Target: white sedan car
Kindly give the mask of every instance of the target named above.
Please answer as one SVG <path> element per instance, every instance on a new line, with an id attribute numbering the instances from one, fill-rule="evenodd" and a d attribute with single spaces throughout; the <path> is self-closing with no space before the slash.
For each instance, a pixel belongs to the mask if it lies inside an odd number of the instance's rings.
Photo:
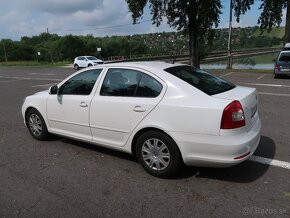
<path id="1" fill-rule="evenodd" d="M 102 65 L 78 71 L 57 85 L 53 86 L 48 90 L 26 97 L 22 109 L 22 114 L 26 125 L 32 136 L 39 140 L 45 140 L 51 133 L 130 153 L 136 156 L 141 164 L 150 174 L 160 177 L 167 177 L 173 175 L 182 164 L 193 166 L 225 167 L 240 163 L 252 155 L 259 143 L 261 124 L 258 114 L 258 101 L 255 89 L 235 85 L 199 69 L 187 65 L 171 64 L 160 62 L 137 62 Z"/>

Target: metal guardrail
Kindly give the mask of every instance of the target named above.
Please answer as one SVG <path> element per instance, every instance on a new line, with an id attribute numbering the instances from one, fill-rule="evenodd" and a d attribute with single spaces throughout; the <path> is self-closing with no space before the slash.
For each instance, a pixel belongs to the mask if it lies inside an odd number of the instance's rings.
<path id="1" fill-rule="evenodd" d="M 154 56 L 145 57 L 126 59 L 122 60 L 106 61 L 106 63 L 124 62 L 129 61 L 145 61 L 166 60 L 171 60 L 176 62 L 185 63 L 189 63 L 189 55 L 187 54 L 185 55 L 174 55 Z M 280 51 L 283 49 L 280 47 L 276 47 L 272 48 L 258 48 L 252 49 L 234 50 L 232 51 L 232 55 L 234 59 L 243 57 L 254 56 L 269 54 L 275 53 Z M 221 51 L 217 52 L 213 52 L 209 54 L 204 58 L 201 61 L 201 63 L 207 63 L 220 61 L 227 60 L 228 56 L 228 52 L 226 51 Z"/>

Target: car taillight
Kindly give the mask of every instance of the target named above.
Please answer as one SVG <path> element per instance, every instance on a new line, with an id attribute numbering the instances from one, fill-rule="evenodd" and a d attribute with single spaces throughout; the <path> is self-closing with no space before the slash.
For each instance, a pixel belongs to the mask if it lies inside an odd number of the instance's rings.
<path id="1" fill-rule="evenodd" d="M 245 118 L 243 109 L 239 101 L 234 101 L 231 103 L 224 109 L 221 122 L 221 129 L 232 129 L 239 128 L 245 126 Z"/>
<path id="2" fill-rule="evenodd" d="M 276 64 L 275 67 L 276 70 L 277 68 L 280 72 L 280 65 Z"/>

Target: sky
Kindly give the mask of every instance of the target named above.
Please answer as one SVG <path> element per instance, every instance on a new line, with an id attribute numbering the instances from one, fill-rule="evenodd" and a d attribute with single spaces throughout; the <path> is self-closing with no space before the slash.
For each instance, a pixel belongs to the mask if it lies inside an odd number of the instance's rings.
<path id="1" fill-rule="evenodd" d="M 143 17 L 138 25 L 132 25 L 132 19 L 125 0 L 35 0 L 0 0 L 0 40 L 4 38 L 9 38 L 13 40 L 20 40 L 22 36 L 28 36 L 39 35 L 40 33 L 48 31 L 59 35 L 66 35 L 70 34 L 77 35 L 84 35 L 91 34 L 95 36 L 128 35 L 161 32 L 176 31 L 164 22 L 158 27 L 152 25 L 150 20 L 151 18 L 148 7 L 145 9 Z M 257 0 L 251 11 L 241 17 L 240 23 L 233 22 L 233 27 L 244 27 L 257 25 L 257 21 L 260 13 L 259 8 L 261 1 Z M 228 28 L 229 6 L 229 0 L 222 0 L 223 7 L 219 28 Z"/>

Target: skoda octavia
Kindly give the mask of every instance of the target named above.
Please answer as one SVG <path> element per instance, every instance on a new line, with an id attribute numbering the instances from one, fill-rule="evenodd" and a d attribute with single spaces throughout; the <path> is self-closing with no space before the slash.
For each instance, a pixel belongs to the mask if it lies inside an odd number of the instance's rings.
<path id="1" fill-rule="evenodd" d="M 173 175 L 183 164 L 193 166 L 225 167 L 235 165 L 244 161 L 253 154 L 259 144 L 261 124 L 258 113 L 258 100 L 256 90 L 252 88 L 238 86 L 199 69 L 186 65 L 157 62 L 134 62 L 129 63 L 116 63 L 87 68 L 77 72 L 46 91 L 40 92 L 26 98 L 22 107 L 24 122 L 32 136 L 39 140 L 44 140 L 51 134 L 55 134 L 122 151 L 135 155 L 144 169 L 154 176 L 165 177 Z"/>

